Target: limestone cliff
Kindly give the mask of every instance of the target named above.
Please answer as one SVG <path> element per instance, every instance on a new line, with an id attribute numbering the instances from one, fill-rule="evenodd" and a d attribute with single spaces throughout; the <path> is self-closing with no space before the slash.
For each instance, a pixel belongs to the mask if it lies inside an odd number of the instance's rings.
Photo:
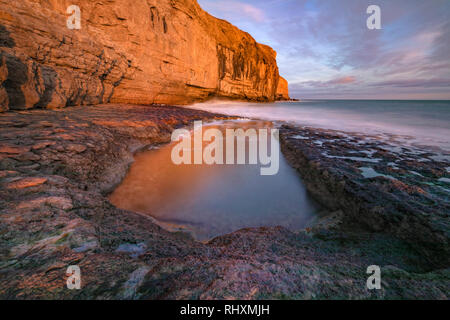
<path id="1" fill-rule="evenodd" d="M 276 99 L 279 100 L 290 100 L 288 85 L 288 81 L 282 77 L 279 77 L 278 88 L 277 86 L 276 95 Z"/>
<path id="2" fill-rule="evenodd" d="M 265 101 L 276 100 L 282 87 L 282 96 L 286 96 L 287 84 L 280 80 L 276 59 L 276 52 L 269 47 L 257 43 L 251 36 L 228 23 L 213 17 L 201 9 L 196 0 L 107 0 L 24 0 L 20 1 L 0 0 L 0 109 L 58 108 L 67 106 L 106 103 L 126 103 L 147 104 L 151 103 L 184 104 L 214 96 Z M 70 30 L 66 25 L 69 15 L 66 9 L 71 5 L 78 5 L 81 10 L 81 30 Z"/>

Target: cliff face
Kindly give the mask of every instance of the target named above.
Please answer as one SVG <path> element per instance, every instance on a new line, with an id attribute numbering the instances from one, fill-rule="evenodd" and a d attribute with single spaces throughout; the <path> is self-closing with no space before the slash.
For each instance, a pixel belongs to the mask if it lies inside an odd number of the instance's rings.
<path id="1" fill-rule="evenodd" d="M 282 77 L 279 77 L 279 80 L 276 92 L 276 99 L 279 100 L 290 100 L 288 85 L 288 81 Z"/>
<path id="2" fill-rule="evenodd" d="M 129 103 L 144 104 L 153 103 L 184 104 L 216 96 L 264 101 L 271 101 L 280 96 L 280 86 L 284 96 L 287 85 L 279 77 L 275 51 L 269 47 L 259 44 L 249 35 L 225 21 L 214 18 L 200 8 L 195 0 L 137 0 L 131 1 L 111 0 L 107 1 L 83 0 L 24 0 L 20 1 L 0 0 L 0 109 L 59 108 L 72 105 L 111 103 Z M 66 25 L 69 15 L 65 12 L 70 5 L 78 5 L 81 10 L 81 30 L 70 30 Z"/>

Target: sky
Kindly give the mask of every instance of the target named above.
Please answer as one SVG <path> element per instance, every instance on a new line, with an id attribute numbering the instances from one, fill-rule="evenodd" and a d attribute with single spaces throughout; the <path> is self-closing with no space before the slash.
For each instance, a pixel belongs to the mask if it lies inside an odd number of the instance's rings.
<path id="1" fill-rule="evenodd" d="M 450 99 L 450 0 L 198 0 L 202 8 L 214 16 L 226 20 L 252 35 L 259 42 L 269 45 L 278 52 L 277 60 L 281 75 L 288 80 L 291 97 L 308 99 Z M 366 22 L 370 15 L 366 12 L 369 5 L 378 5 L 381 10 L 381 30 L 368 30 Z"/>

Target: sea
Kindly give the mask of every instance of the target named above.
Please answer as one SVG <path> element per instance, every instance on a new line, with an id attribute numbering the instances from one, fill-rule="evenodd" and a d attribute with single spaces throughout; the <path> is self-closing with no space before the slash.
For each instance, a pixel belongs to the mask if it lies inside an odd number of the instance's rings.
<path id="1" fill-rule="evenodd" d="M 424 147 L 430 147 L 445 153 L 450 153 L 450 101 L 429 100 L 425 101 L 413 100 L 302 100 L 298 102 L 255 103 L 220 101 L 214 101 L 196 104 L 189 106 L 191 108 L 231 115 L 268 120 L 290 122 L 300 125 L 315 128 L 331 129 L 346 132 L 352 132 L 375 135 L 394 135 L 398 138 L 398 142 L 403 144 Z"/>

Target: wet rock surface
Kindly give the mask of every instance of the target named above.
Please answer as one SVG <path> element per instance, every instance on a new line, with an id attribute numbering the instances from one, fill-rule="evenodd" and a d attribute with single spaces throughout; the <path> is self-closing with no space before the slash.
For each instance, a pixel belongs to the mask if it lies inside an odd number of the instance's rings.
<path id="1" fill-rule="evenodd" d="M 342 209 L 324 217 L 314 228 L 295 233 L 282 228 L 245 229 L 203 243 L 197 242 L 180 233 L 170 233 L 160 228 L 149 217 L 115 208 L 106 200 L 106 195 L 124 176 L 135 152 L 145 146 L 168 142 L 173 128 L 189 125 L 193 120 L 224 119 L 220 115 L 180 108 L 156 106 L 103 105 L 88 108 L 72 107 L 59 111 L 39 110 L 0 113 L 0 298 L 9 299 L 258 299 L 266 298 L 295 299 L 341 298 L 348 299 L 400 298 L 424 298 L 447 299 L 450 281 L 449 270 L 429 257 L 407 237 L 401 237 L 397 232 L 372 232 L 363 227 L 362 218 L 349 225 L 346 211 Z M 368 265 L 379 265 L 382 269 L 382 290 L 369 291 L 366 287 Z M 68 290 L 66 270 L 71 264 L 81 267 L 82 290 Z M 291 148 L 308 153 L 307 143 L 296 139 Z M 290 145 L 288 136 L 294 134 L 294 129 L 285 128 L 282 134 L 284 148 Z M 446 251 L 439 244 L 443 233 L 435 233 L 440 236 L 433 239 L 441 253 Z M 323 189 L 329 182 L 322 173 L 321 178 Z M 440 207 L 433 207 L 429 214 L 441 211 Z M 415 189 L 404 188 L 403 192 L 416 193 Z M 430 221 L 423 228 L 436 227 Z M 330 209 L 336 202 L 330 197 Z M 348 168 L 356 177 L 360 173 Z M 428 220 L 417 220 L 417 226 Z"/>
<path id="2" fill-rule="evenodd" d="M 312 196 L 332 211 L 342 210 L 340 230 L 348 230 L 354 228 L 374 232 L 392 235 L 408 242 L 421 253 L 429 268 L 445 268 L 450 266 L 450 204 L 449 200 L 450 186 L 447 180 L 450 175 L 448 169 L 450 155 L 443 150 L 399 143 L 400 136 L 388 135 L 370 136 L 354 133 L 346 133 L 330 130 L 306 128 L 284 125 L 281 133 L 283 150 L 291 164 L 299 171 Z"/>

